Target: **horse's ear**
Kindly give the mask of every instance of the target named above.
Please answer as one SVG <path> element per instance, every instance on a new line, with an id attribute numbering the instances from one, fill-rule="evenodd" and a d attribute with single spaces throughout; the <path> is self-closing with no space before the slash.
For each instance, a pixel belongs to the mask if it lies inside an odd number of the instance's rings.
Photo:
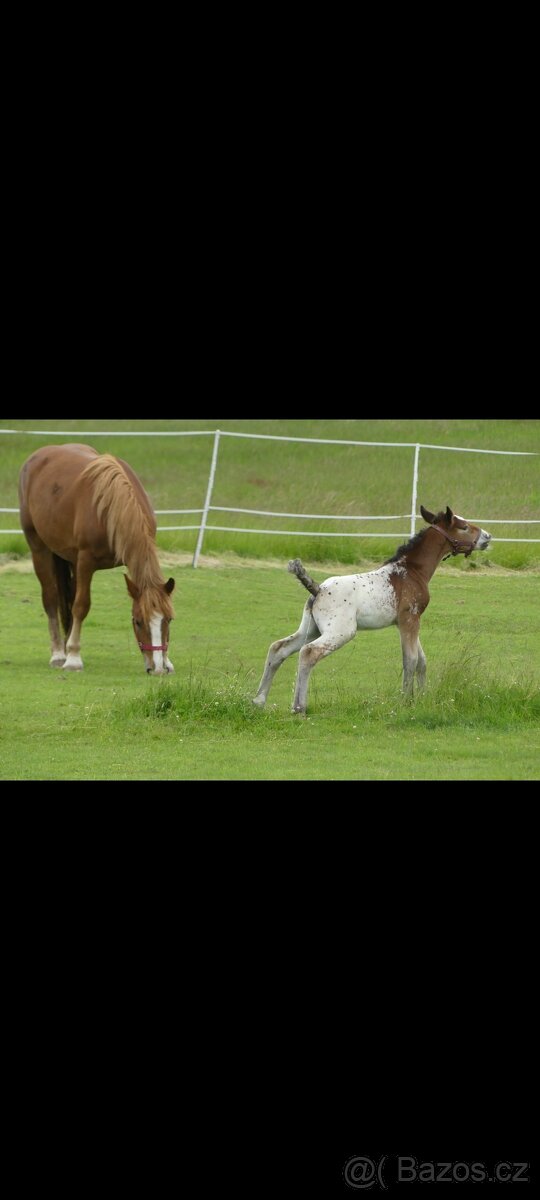
<path id="1" fill-rule="evenodd" d="M 446 514 L 446 518 L 449 523 L 453 522 L 454 515 L 451 509 L 447 505 Z"/>
<path id="2" fill-rule="evenodd" d="M 434 524 L 436 519 L 434 514 L 430 512 L 421 505 L 420 508 L 421 514 L 424 520 L 429 524 Z"/>
<path id="3" fill-rule="evenodd" d="M 170 595 L 174 589 L 175 585 L 175 582 L 173 578 L 169 578 L 168 582 L 164 585 L 166 593 Z"/>
<path id="4" fill-rule="evenodd" d="M 127 588 L 130 595 L 134 601 L 138 600 L 140 596 L 140 591 L 127 575 L 124 576 L 126 582 Z"/>

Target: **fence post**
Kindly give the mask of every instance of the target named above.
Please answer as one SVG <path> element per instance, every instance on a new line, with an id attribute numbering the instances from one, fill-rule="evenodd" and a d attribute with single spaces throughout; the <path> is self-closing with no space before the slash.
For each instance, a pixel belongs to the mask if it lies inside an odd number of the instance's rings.
<path id="1" fill-rule="evenodd" d="M 191 567 L 196 568 L 201 550 L 206 526 L 208 512 L 212 495 L 215 473 L 216 469 L 220 435 L 220 431 L 216 429 L 215 434 L 211 464 L 206 496 L 197 542 Z"/>
<path id="2" fill-rule="evenodd" d="M 413 537 L 415 533 L 416 510 L 417 500 L 418 467 L 419 460 L 420 444 L 416 444 L 415 451 L 413 474 L 413 485 L 411 509 L 411 523 L 410 536 Z"/>

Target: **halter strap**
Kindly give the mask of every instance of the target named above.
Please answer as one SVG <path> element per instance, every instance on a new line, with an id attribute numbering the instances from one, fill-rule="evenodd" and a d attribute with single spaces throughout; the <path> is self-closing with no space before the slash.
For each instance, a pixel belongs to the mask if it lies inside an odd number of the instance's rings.
<path id="1" fill-rule="evenodd" d="M 467 557 L 471 554 L 474 547 L 474 542 L 468 545 L 461 543 L 449 536 L 449 534 L 438 525 L 433 524 L 431 527 L 440 533 L 448 540 L 452 547 L 452 556 L 456 556 L 457 554 L 462 553 Z"/>
<path id="2" fill-rule="evenodd" d="M 158 645 L 156 646 L 144 644 L 137 638 L 137 641 L 140 648 L 141 652 L 166 651 L 168 650 L 168 643 L 163 645 Z M 132 623 L 135 631 L 135 620 L 136 619 L 132 618 Z"/>

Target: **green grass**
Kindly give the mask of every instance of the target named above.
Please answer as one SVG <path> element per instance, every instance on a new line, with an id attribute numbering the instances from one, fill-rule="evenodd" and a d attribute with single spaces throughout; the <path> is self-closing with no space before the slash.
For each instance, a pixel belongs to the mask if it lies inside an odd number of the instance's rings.
<path id="1" fill-rule="evenodd" d="M 159 421 L 23 421 L 3 420 L 3 428 L 76 430 L 101 452 L 110 451 L 128 460 L 141 478 L 156 509 L 203 507 L 213 442 L 211 436 L 170 438 L 92 437 L 90 432 L 96 428 L 114 430 L 230 430 L 302 437 L 328 437 L 360 440 L 420 442 L 469 447 L 540 452 L 540 422 L 531 420 L 429 420 Z M 212 504 L 275 511 L 339 515 L 407 514 L 411 505 L 413 450 L 262 441 L 224 437 L 221 441 Z M 418 501 L 434 511 L 449 504 L 458 512 L 489 527 L 489 519 L 540 520 L 540 459 L 454 453 L 449 451 L 421 450 Z M 345 523 L 347 532 L 389 533 L 390 537 L 304 537 L 302 532 L 334 533 L 336 522 L 212 512 L 208 524 L 293 531 L 285 536 L 207 531 L 203 552 L 285 560 L 296 555 L 314 563 L 332 559 L 344 563 L 360 563 L 388 558 L 410 528 L 401 515 L 395 522 Z M 31 452 L 54 438 L 0 434 L 0 506 L 17 505 L 17 479 L 21 464 Z M 490 561 L 515 569 L 540 564 L 540 544 L 495 542 L 489 551 Z M 192 531 L 160 533 L 157 539 L 162 550 L 194 552 L 197 534 Z M 490 527 L 494 538 L 540 537 L 540 527 L 509 524 Z M 21 554 L 28 550 L 22 536 L 0 536 L 0 553 Z M 158 525 L 196 524 L 199 517 L 159 516 Z M 0 514 L 0 527 L 11 528 L 19 524 L 15 514 Z"/>
<path id="2" fill-rule="evenodd" d="M 3 633 L 0 666 L 0 779 L 163 780 L 427 780 L 538 779 L 540 772 L 540 573 L 505 572 L 496 568 L 463 572 L 442 566 L 431 582 L 431 603 L 422 621 L 422 641 L 427 656 L 429 685 L 426 694 L 409 704 L 400 697 L 401 655 L 396 629 L 365 633 L 320 664 L 312 674 L 307 718 L 289 713 L 298 658 L 294 655 L 278 673 L 264 712 L 251 705 L 270 642 L 298 627 L 305 593 L 285 569 L 258 565 L 164 566 L 177 580 L 170 652 L 177 674 L 163 679 L 147 678 L 130 626 L 130 609 L 120 571 L 107 571 L 94 576 L 92 608 L 83 628 L 83 673 L 50 670 L 47 625 L 35 576 L 10 567 L 0 572 L 0 599 Z M 334 563 L 315 573 L 320 579 L 337 570 Z"/>

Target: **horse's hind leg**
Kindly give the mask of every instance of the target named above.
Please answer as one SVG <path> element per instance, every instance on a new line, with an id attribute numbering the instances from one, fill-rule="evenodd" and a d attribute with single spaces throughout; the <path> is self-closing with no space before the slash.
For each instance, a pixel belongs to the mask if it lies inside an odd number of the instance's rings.
<path id="1" fill-rule="evenodd" d="M 30 546 L 34 567 L 41 586 L 43 608 L 47 616 L 51 643 L 51 657 L 48 664 L 52 667 L 63 667 L 66 657 L 64 642 L 60 629 L 58 617 L 59 601 L 57 583 L 52 552 L 42 543 L 35 531 L 25 530 L 25 535 Z"/>
<path id="2" fill-rule="evenodd" d="M 269 649 L 262 678 L 256 695 L 253 699 L 253 703 L 262 708 L 266 701 L 275 673 L 284 661 L 292 654 L 300 650 L 305 643 L 312 641 L 319 631 L 311 615 L 310 600 L 305 607 L 301 624 L 298 630 L 293 634 L 284 639 L 280 639 L 272 644 Z"/>

